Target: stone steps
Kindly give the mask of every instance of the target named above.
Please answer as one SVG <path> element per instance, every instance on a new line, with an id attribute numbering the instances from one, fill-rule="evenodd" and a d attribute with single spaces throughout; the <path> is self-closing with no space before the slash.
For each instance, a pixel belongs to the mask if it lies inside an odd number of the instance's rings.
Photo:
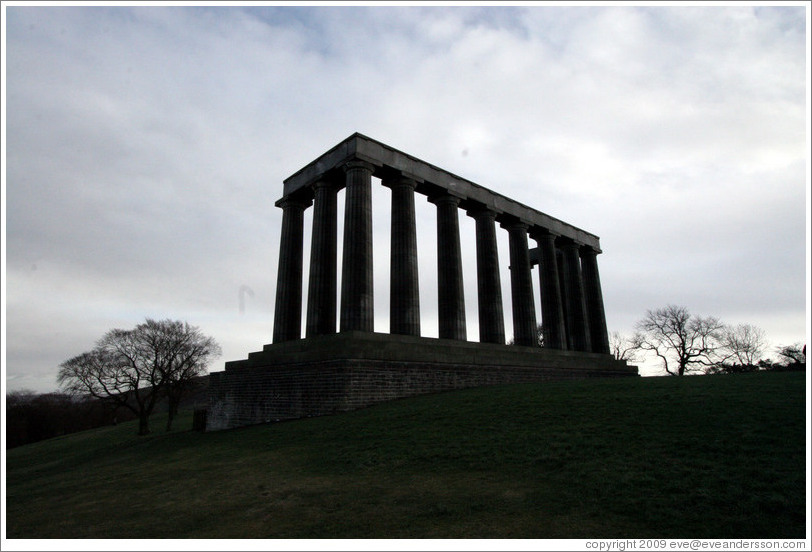
<path id="1" fill-rule="evenodd" d="M 500 345 L 431 338 L 360 332 L 345 332 L 268 345 L 260 351 L 250 353 L 247 359 L 226 363 L 226 370 L 235 370 L 258 367 L 274 367 L 311 362 L 322 362 L 332 360 L 376 360 L 393 362 L 424 363 L 439 365 L 463 365 L 501 367 L 505 366 L 539 368 L 583 369 L 619 371 L 636 375 L 636 368 L 628 366 L 625 361 L 617 361 L 610 355 L 538 348 Z"/>

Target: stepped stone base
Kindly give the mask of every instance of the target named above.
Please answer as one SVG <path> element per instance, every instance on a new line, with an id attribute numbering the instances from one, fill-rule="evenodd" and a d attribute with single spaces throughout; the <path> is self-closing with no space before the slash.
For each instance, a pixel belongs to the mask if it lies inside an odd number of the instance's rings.
<path id="1" fill-rule="evenodd" d="M 406 336 L 360 332 L 343 332 L 264 346 L 262 351 L 251 353 L 246 360 L 226 362 L 225 371 L 210 373 L 208 414 L 206 420 L 206 431 L 213 431 L 276 421 L 333 414 L 348 411 L 399 398 L 480 386 L 597 377 L 638 376 L 637 368 L 616 360 L 611 355 Z"/>

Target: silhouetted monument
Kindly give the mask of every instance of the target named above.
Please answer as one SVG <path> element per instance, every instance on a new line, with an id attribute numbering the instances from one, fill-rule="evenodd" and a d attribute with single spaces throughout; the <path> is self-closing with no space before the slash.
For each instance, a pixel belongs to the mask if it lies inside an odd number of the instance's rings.
<path id="1" fill-rule="evenodd" d="M 276 203 L 283 211 L 272 344 L 240 361 L 227 362 L 225 371 L 211 374 L 207 430 L 212 430 L 350 410 L 401 397 L 475 386 L 601 376 L 637 376 L 637 369 L 614 359 L 610 352 L 597 260 L 600 249 L 598 237 L 381 143 L 355 133 L 285 180 L 283 197 Z M 439 338 L 421 337 L 415 211 L 415 193 L 426 196 L 437 208 L 437 258 L 439 313 Z M 390 334 L 373 333 L 373 257 L 371 188 L 373 175 L 391 190 Z M 480 342 L 467 342 L 458 210 L 462 209 L 475 220 Z M 508 232 L 511 294 L 515 346 L 506 345 L 496 232 L 496 223 Z M 313 205 L 312 237 L 304 339 L 302 335 L 304 210 Z M 339 310 L 337 303 L 337 192 L 345 188 L 342 272 Z M 531 268 L 538 263 L 544 348 L 537 348 L 537 325 Z M 528 236 L 539 245 L 530 250 Z"/>

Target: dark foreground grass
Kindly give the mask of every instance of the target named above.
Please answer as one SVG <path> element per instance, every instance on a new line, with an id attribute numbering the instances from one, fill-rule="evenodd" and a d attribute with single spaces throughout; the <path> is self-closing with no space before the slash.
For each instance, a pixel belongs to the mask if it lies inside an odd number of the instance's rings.
<path id="1" fill-rule="evenodd" d="M 803 538 L 805 534 L 805 385 L 804 373 L 762 373 L 731 376 L 598 380 L 487 388 L 402 400 L 351 413 L 208 434 L 186 431 L 137 437 L 131 423 L 82 433 L 9 450 L 7 458 L 7 538 L 514 538 L 613 538 L 617 537 L 702 538 Z M 191 427 L 188 416 L 177 425 Z"/>

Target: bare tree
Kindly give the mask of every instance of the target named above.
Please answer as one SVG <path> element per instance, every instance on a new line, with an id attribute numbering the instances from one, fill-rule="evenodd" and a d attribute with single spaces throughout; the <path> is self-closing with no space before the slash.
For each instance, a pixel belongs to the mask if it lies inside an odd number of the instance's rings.
<path id="1" fill-rule="evenodd" d="M 682 376 L 693 371 L 700 371 L 714 363 L 714 356 L 719 346 L 719 341 L 724 324 L 714 317 L 693 317 L 686 308 L 681 306 L 670 305 L 653 311 L 647 311 L 646 317 L 636 324 L 636 331 L 633 340 L 637 349 L 652 353 L 662 361 L 662 366 L 667 374 Z"/>
<path id="2" fill-rule="evenodd" d="M 132 411 L 139 419 L 139 435 L 149 434 L 149 419 L 159 399 L 165 395 L 168 399 L 170 411 L 176 410 L 188 379 L 204 373 L 207 359 L 219 353 L 219 347 L 212 338 L 206 337 L 196 328 L 185 323 L 169 321 L 155 321 L 149 319 L 132 330 L 113 329 L 106 333 L 97 343 L 94 349 L 63 362 L 60 366 L 58 382 L 66 391 L 77 394 L 88 394 Z M 171 420 L 166 428 L 171 428 Z"/>
<path id="3" fill-rule="evenodd" d="M 720 348 L 721 364 L 732 363 L 741 367 L 757 367 L 758 362 L 766 347 L 766 339 L 764 331 L 759 327 L 748 324 L 741 324 L 734 326 L 727 326 L 721 331 Z"/>
<path id="4" fill-rule="evenodd" d="M 806 347 L 800 343 L 795 343 L 795 344 L 784 346 L 779 346 L 776 351 L 782 359 L 785 367 L 801 367 L 806 365 Z"/>
<path id="5" fill-rule="evenodd" d="M 58 376 L 58 383 L 67 392 L 78 395 L 88 394 L 94 397 L 108 401 L 116 407 L 123 407 L 133 412 L 139 419 L 139 435 L 149 434 L 149 417 L 154 409 L 158 397 L 160 376 L 148 360 L 137 350 L 135 338 L 132 331 L 115 329 L 107 333 L 90 352 L 83 353 L 62 363 Z"/>
<path id="6" fill-rule="evenodd" d="M 617 331 L 614 331 L 609 335 L 610 349 L 615 359 L 620 360 L 625 360 L 628 362 L 638 362 L 642 359 L 638 359 L 636 353 L 639 348 L 637 343 L 633 338 L 629 338 Z"/>
<path id="7" fill-rule="evenodd" d="M 190 388 L 195 378 L 204 375 L 209 360 L 221 354 L 221 349 L 214 339 L 203 334 L 198 327 L 191 326 L 184 322 L 166 320 L 161 322 L 149 321 L 142 325 L 144 332 L 155 336 L 155 341 L 165 348 L 166 361 L 162 368 L 162 382 L 168 405 L 167 431 L 171 430 L 172 423 L 177 413 L 179 404 Z"/>

